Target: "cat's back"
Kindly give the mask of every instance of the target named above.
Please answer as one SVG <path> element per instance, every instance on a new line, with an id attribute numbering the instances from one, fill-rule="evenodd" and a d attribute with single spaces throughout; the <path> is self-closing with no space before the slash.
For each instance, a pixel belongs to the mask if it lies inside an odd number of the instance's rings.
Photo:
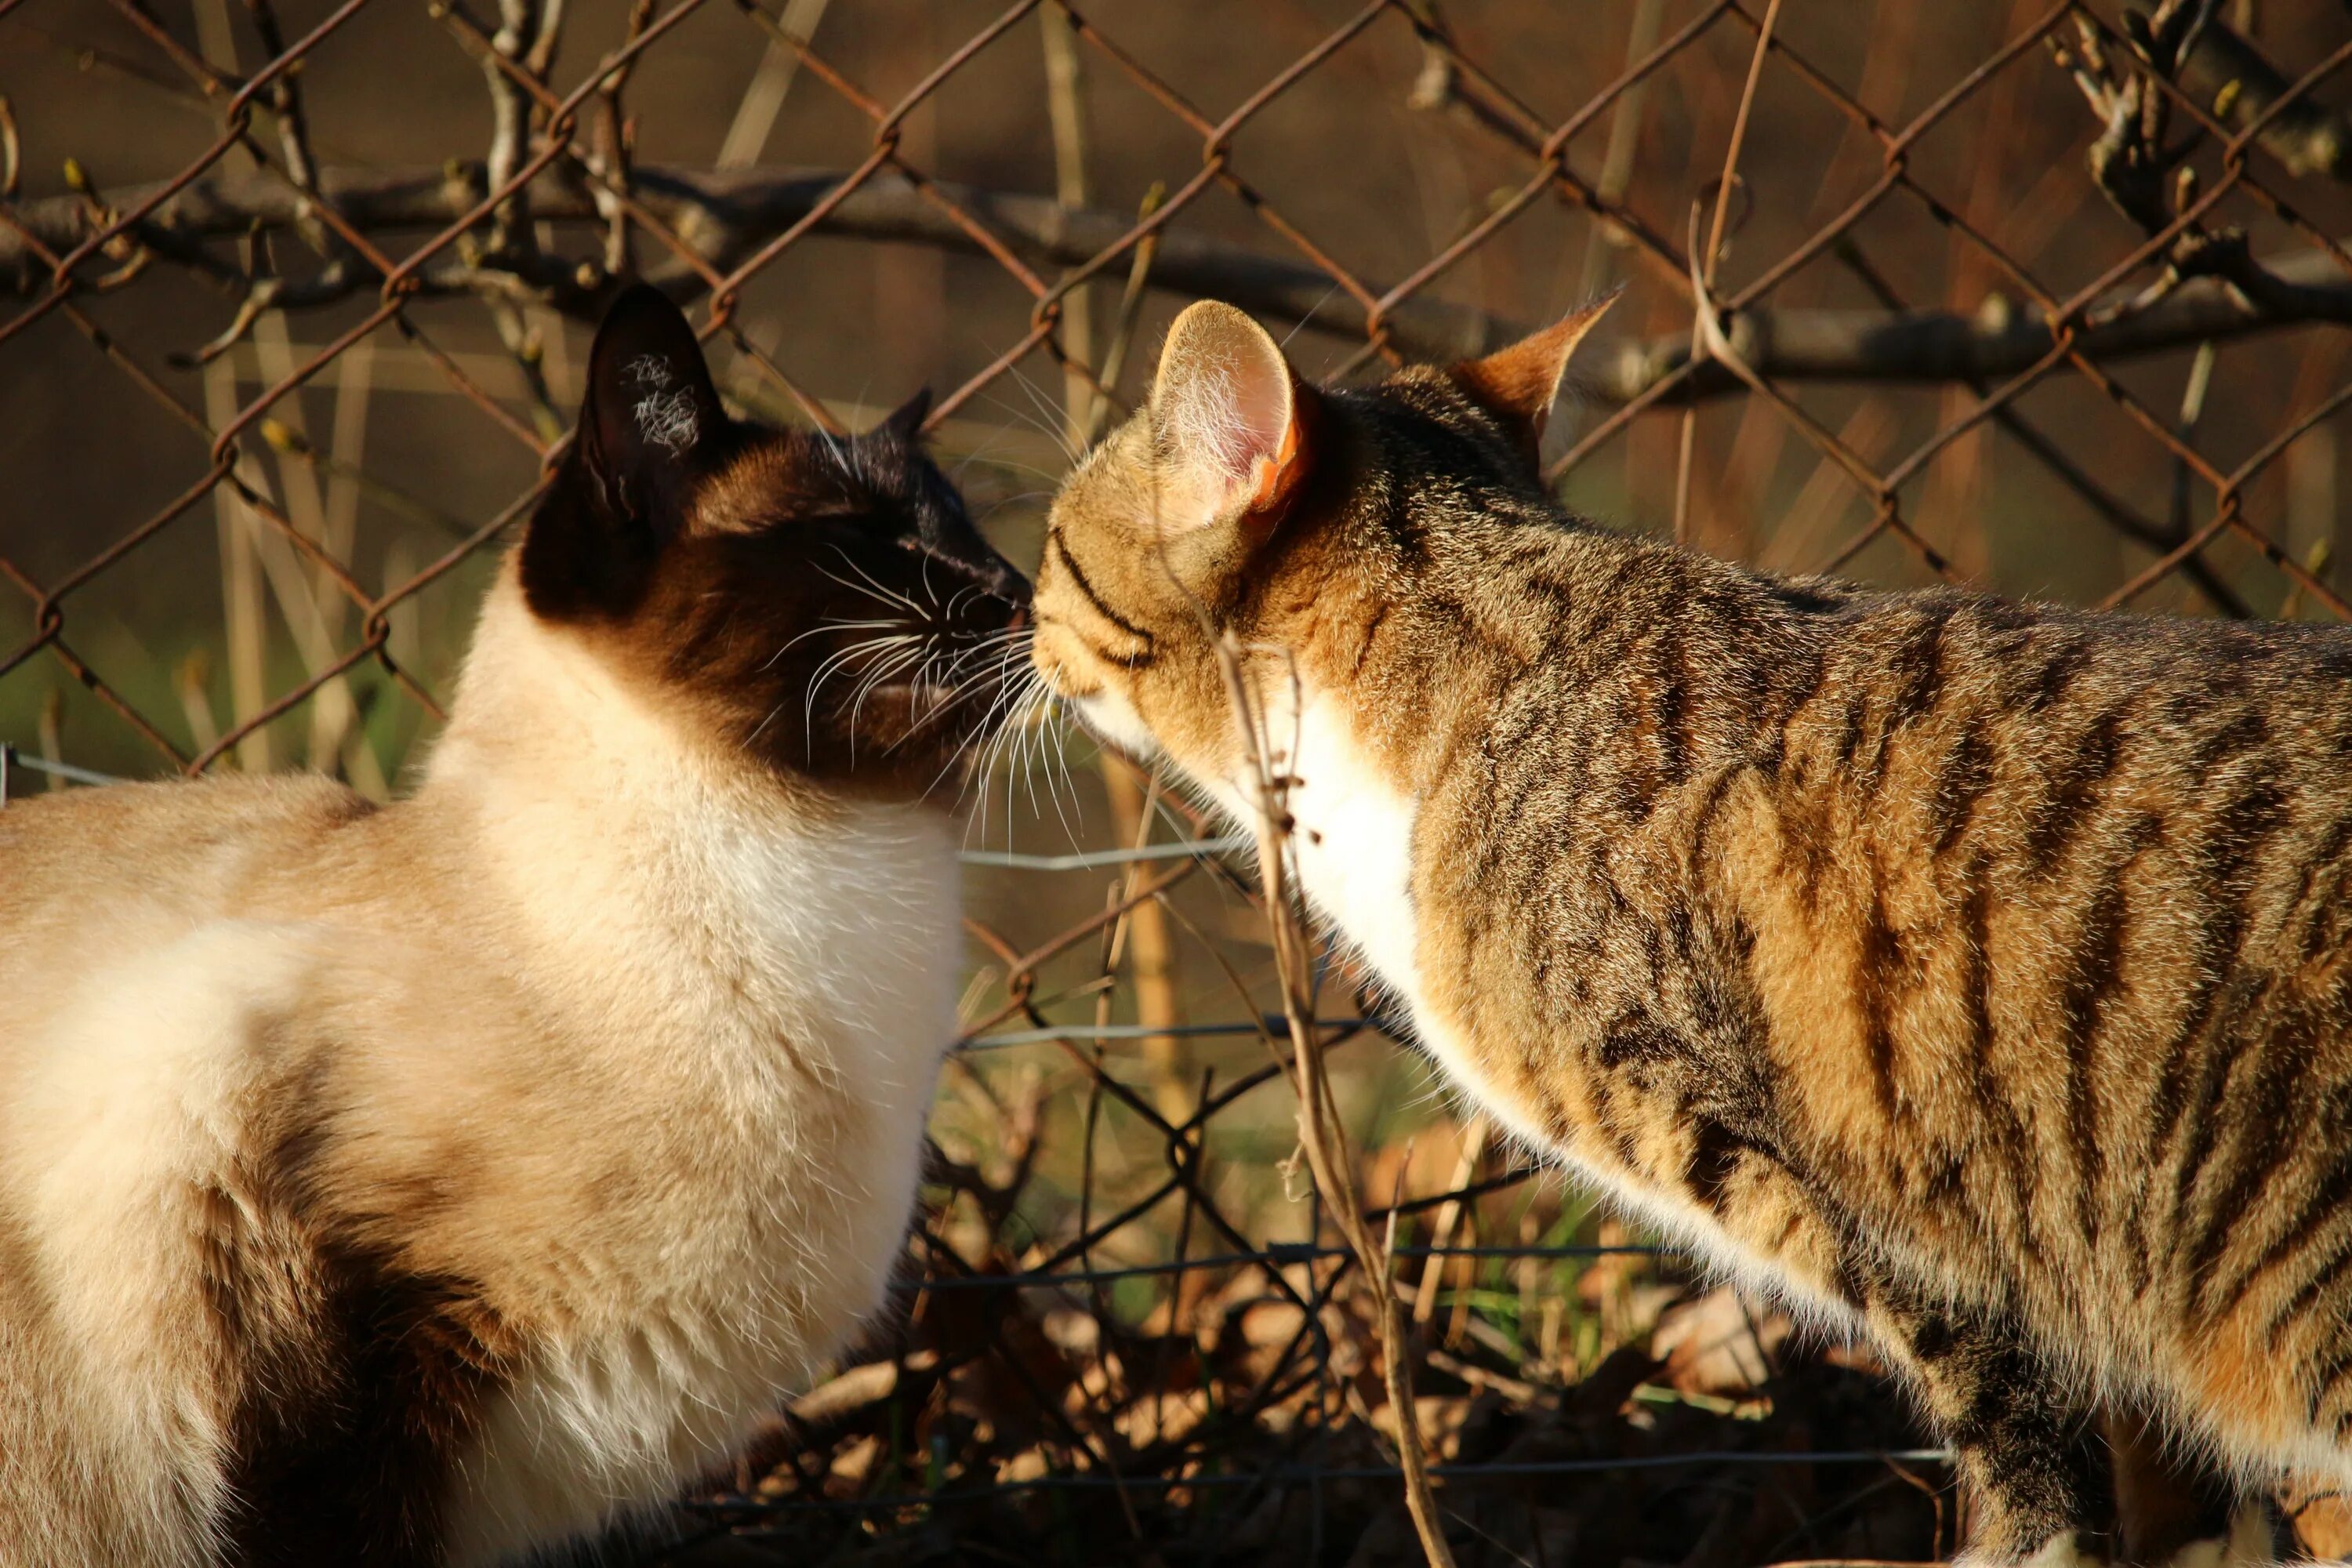
<path id="1" fill-rule="evenodd" d="M 1774 736 L 1778 792 L 1790 800 L 1834 798 L 1860 829 L 1939 871 L 1972 865 L 2004 867 L 2040 886 L 2091 881 L 2133 856 L 2230 848 L 2248 858 L 2210 880 L 2232 884 L 2259 859 L 2296 862 L 2339 854 L 2352 823 L 2352 627 L 2126 616 L 1937 592 L 1861 596 L 1820 614 L 1813 659 L 1790 662 L 1783 725 Z"/>
<path id="2" fill-rule="evenodd" d="M 2132 720 L 2134 731 L 2145 740 L 2200 728 L 2203 716 L 2259 709 L 2271 714 L 2352 715 L 2352 626 L 2147 616 L 2005 599 L 1941 589 L 1892 594 L 1811 592 L 1806 584 L 1778 584 L 1777 607 L 1801 626 L 1814 622 L 1823 658 L 1818 668 L 1822 689 L 1848 697 L 1865 688 L 1894 702 L 1896 721 L 1918 721 L 1948 707 L 2062 719 L 2070 711 L 2096 710 Z"/>
<path id="3" fill-rule="evenodd" d="M 320 776 L 279 775 L 137 784 L 60 792 L 13 801 L 0 810 L 0 994 L 8 994 L 19 1031 L 31 1026 L 33 1015 L 109 961 L 194 931 L 207 922 L 248 916 L 261 890 L 295 875 L 345 826 L 373 815 L 376 808 L 346 788 Z"/>
<path id="4" fill-rule="evenodd" d="M 273 774 L 126 784 L 94 789 L 78 788 L 11 799 L 0 810 L 0 881 L 9 891 L 1 937 L 11 935 L 22 918 L 77 891 L 90 899 L 131 895 L 176 900 L 226 894 L 271 856 L 284 854 L 292 840 L 320 834 L 370 815 L 377 808 L 344 786 L 320 775 Z"/>

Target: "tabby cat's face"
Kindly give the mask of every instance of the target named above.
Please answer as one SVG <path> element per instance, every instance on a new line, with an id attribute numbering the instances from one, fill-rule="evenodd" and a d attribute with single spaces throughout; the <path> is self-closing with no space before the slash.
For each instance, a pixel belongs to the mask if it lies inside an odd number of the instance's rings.
<path id="1" fill-rule="evenodd" d="M 1243 311 L 1212 301 L 1188 308 L 1171 331 L 1149 404 L 1088 455 L 1055 500 L 1035 587 L 1034 662 L 1048 686 L 1098 735 L 1141 759 L 1164 756 L 1203 781 L 1230 779 L 1246 749 L 1218 645 L 1280 685 L 1287 676 L 1328 688 L 1362 666 L 1390 604 L 1420 593 L 1430 553 L 1414 535 L 1439 520 L 1550 514 L 1541 502 L 1536 444 L 1570 349 L 1607 305 L 1605 300 L 1509 349 L 1450 368 L 1410 367 L 1370 390 L 1318 391 L 1297 378 L 1271 338 Z"/>
<path id="2" fill-rule="evenodd" d="M 928 399 L 919 398 L 868 433 L 839 438 L 738 423 L 724 414 L 692 333 L 673 304 L 651 289 L 635 289 L 615 305 L 596 338 L 577 442 L 526 533 L 520 568 L 526 599 L 540 620 L 576 629 L 604 658 L 729 750 L 792 774 L 893 798 L 924 795 L 944 784 L 993 712 L 1028 598 L 1027 584 L 976 531 L 955 489 L 920 451 L 917 433 Z"/>

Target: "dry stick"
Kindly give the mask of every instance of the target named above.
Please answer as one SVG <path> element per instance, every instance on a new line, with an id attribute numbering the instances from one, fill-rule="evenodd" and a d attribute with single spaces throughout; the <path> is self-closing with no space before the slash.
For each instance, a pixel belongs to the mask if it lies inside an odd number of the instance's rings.
<path id="1" fill-rule="evenodd" d="M 1165 903 L 1156 900 L 1136 904 L 1126 923 L 1124 957 L 1135 1005 L 1136 1023 L 1147 1027 L 1171 1028 L 1181 1022 L 1174 941 Z M 1139 848 L 1149 841 L 1158 791 L 1157 781 L 1141 782 L 1129 764 L 1107 751 L 1101 754 L 1099 767 L 1116 832 L 1121 841 Z M 1139 1043 L 1139 1051 L 1150 1073 L 1151 1099 L 1164 1118 L 1180 1124 L 1191 1116 L 1191 1058 L 1185 1041 L 1171 1033 L 1145 1036 Z M 1137 862 L 1127 869 L 1127 883 L 1129 892 L 1140 879 L 1146 863 Z"/>
<path id="2" fill-rule="evenodd" d="M 622 106 L 622 93 L 636 61 L 635 57 L 600 81 L 589 132 L 591 143 L 584 163 L 590 173 L 601 177 L 589 183 L 592 205 L 605 226 L 603 268 L 608 277 L 622 277 L 635 272 L 631 244 L 632 231 L 621 193 L 627 190 L 632 177 L 632 142 Z M 631 0 L 627 37 L 632 41 L 642 33 L 650 16 L 649 0 Z"/>
<path id="3" fill-rule="evenodd" d="M 222 587 L 233 726 L 246 726 L 266 705 L 267 633 L 257 542 L 263 527 L 231 485 L 221 483 L 214 490 L 221 557 Z M 193 7 L 200 51 L 208 66 L 234 74 L 236 68 L 236 47 L 224 5 L 216 0 Z M 221 429 L 235 418 L 237 405 L 233 366 L 224 358 L 206 362 L 202 377 L 207 426 Z M 237 764 L 247 772 L 267 772 L 270 765 L 270 745 L 265 726 L 249 730 L 236 743 Z M 249 265 L 257 240 L 249 237 L 241 246 Z M 307 207 L 297 204 L 296 218 L 307 216 Z"/>
<path id="4" fill-rule="evenodd" d="M 1761 563 L 1768 547 L 1777 542 L 1791 514 L 1776 509 L 1769 515 L 1769 531 L 1759 533 L 1755 510 L 1780 468 L 1784 450 L 1796 428 L 1768 398 L 1743 398 L 1741 418 L 1726 463 L 1703 476 L 1718 512 L 1734 519 L 1736 546 L 1723 552 L 1744 561 Z M 1916 20 L 1912 8 L 1885 7 L 1874 20 L 1855 97 L 1862 102 L 1901 102 L 1911 60 L 1910 35 Z M 1882 150 L 1876 140 L 1848 119 L 1838 132 L 1819 187 L 1806 206 L 1805 226 L 1809 233 L 1827 225 L 1851 195 L 1852 184 L 1842 175 L 1856 148 L 1864 163 L 1876 165 Z M 1824 481 L 1843 488 L 1855 481 L 1824 452 L 1797 495 L 1821 497 Z M 1776 294 L 1784 301 L 1811 286 L 1818 290 L 1820 279 L 1810 270 L 1793 276 Z M 1866 400 L 1860 407 L 1876 416 L 1885 414 L 1880 400 Z M 1638 444 L 1626 442 L 1628 465 L 1639 462 Z M 1832 252 L 1844 260 L 1853 248 L 1850 242 Z M 1629 495 L 1639 472 L 1628 468 Z M 1783 561 L 1806 558 L 1783 551 Z M 1891 300 L 1880 300 L 1891 309 L 1901 309 Z"/>
<path id="5" fill-rule="evenodd" d="M 265 578 L 294 639 L 307 673 L 315 676 L 337 658 L 323 604 L 339 600 L 324 573 L 306 574 L 294 550 L 225 483 L 215 494 L 222 509 L 225 604 L 227 614 L 235 722 L 243 725 L 264 709 L 266 683 L 266 635 L 260 585 Z M 297 190 L 296 226 L 323 255 L 330 254 L 307 193 L 316 188 L 316 168 L 306 143 L 299 100 L 289 88 L 276 100 L 289 180 Z M 263 310 L 253 322 L 257 373 L 265 384 L 288 378 L 293 370 L 288 323 L 282 313 Z M 320 540 L 326 531 L 324 508 L 313 476 L 280 464 L 289 522 Z M 236 46 L 224 0 L 209 0 L 194 10 L 205 58 L 215 68 L 236 71 Z M 206 362 L 205 380 L 207 422 L 217 430 L 235 419 L 238 404 L 234 367 L 225 354 Z M 312 695 L 313 742 L 322 723 L 339 737 L 357 710 L 348 682 L 339 676 Z M 257 727 L 239 742 L 239 764 L 251 772 L 270 766 L 266 730 Z M 379 800 L 388 795 L 387 783 L 370 752 L 352 775 L 355 787 Z M 267 5 L 255 4 L 254 17 L 267 44 L 278 43 L 275 21 Z M 237 477 L 257 494 L 268 498 L 268 483 L 257 466 Z M 286 405 L 285 418 L 299 427 L 299 397 Z"/>
<path id="6" fill-rule="evenodd" d="M 1651 83 L 1647 75 L 1628 88 L 1612 109 L 1601 172 L 1593 191 L 1598 201 L 1607 206 L 1621 206 L 1630 187 Z M 1588 240 L 1576 300 L 1594 299 L 1612 282 L 1612 253 L 1622 242 L 1609 225 L 1595 219 Z M 1638 0 L 1631 22 L 1625 58 L 1626 68 L 1632 68 L 1654 50 L 1663 31 L 1664 0 Z"/>
<path id="7" fill-rule="evenodd" d="M 571 379 L 565 321 L 562 313 L 542 300 L 526 304 L 522 312 L 528 330 L 527 341 L 536 348 L 538 381 L 559 409 L 575 407 L 581 389 Z M 547 0 L 548 16 L 541 39 L 544 58 L 551 62 L 565 0 Z M 534 225 L 534 246 L 541 254 L 554 254 L 561 248 L 555 225 L 542 218 Z M 541 47 L 536 45 L 529 59 L 535 62 L 542 58 Z M 531 65 L 544 77 L 547 65 Z M 455 394 L 461 389 L 452 384 L 446 389 Z"/>
<path id="8" fill-rule="evenodd" d="M 273 530 L 257 533 L 265 570 L 285 621 L 292 629 L 308 674 L 314 675 L 334 661 L 341 607 L 349 602 L 321 567 L 306 574 L 291 547 Z M 288 520 L 338 561 L 348 555 L 349 541 L 336 538 L 314 468 L 295 462 L 276 441 L 269 443 L 278 455 L 277 468 Z M 339 675 L 319 689 L 310 700 L 310 766 L 332 765 L 359 713 L 358 704 L 347 678 Z M 263 387 L 290 377 L 294 367 L 285 317 L 272 310 L 255 322 L 253 332 L 256 374 Z M 371 750 L 354 753 L 349 781 L 363 796 L 379 801 L 390 798 L 388 782 Z M 303 417 L 299 392 L 278 404 L 278 423 L 300 437 Z M 247 482 L 267 496 L 267 482 L 258 467 Z"/>
<path id="9" fill-rule="evenodd" d="M 68 781 L 58 769 L 63 765 L 62 723 L 63 720 L 63 697 L 60 689 L 54 684 L 47 689 L 37 719 L 37 741 L 44 759 L 49 765 L 45 785 L 46 793 L 55 793 L 66 787 Z"/>
<path id="10" fill-rule="evenodd" d="M 1139 324 L 1141 310 L 1160 247 L 1160 232 L 1156 229 L 1139 241 L 1135 250 L 1114 329 L 1097 375 L 1100 386 L 1114 394 Z M 1082 444 L 1089 446 L 1102 435 L 1111 411 L 1111 401 L 1107 397 L 1094 400 L 1091 419 Z M 1148 221 L 1165 199 L 1165 184 L 1155 181 L 1146 193 L 1138 209 L 1138 222 Z"/>
<path id="11" fill-rule="evenodd" d="M 2202 418 L 2218 351 L 2210 341 L 2200 344 L 2192 360 L 2183 394 L 2176 432 L 2184 447 L 2191 443 Z M 2191 472 L 2184 458 L 2174 458 L 2168 524 L 2170 532 L 2175 538 L 2186 537 L 2190 530 Z"/>
<path id="12" fill-rule="evenodd" d="M 1047 89 L 1047 103 L 1055 158 L 1056 201 L 1067 211 L 1084 210 L 1090 203 L 1087 136 L 1085 110 L 1085 79 L 1075 32 L 1066 13 L 1050 4 L 1038 10 Z M 1092 425 L 1091 389 L 1083 367 L 1093 360 L 1092 289 L 1083 283 L 1063 297 L 1060 305 L 1061 339 L 1065 355 L 1065 422 L 1072 449 L 1082 450 Z"/>
<path id="13" fill-rule="evenodd" d="M 1426 1468 L 1390 1253 L 1365 1223 L 1352 1159 L 1329 1088 L 1319 1024 L 1314 1015 L 1312 951 L 1287 862 L 1291 826 L 1286 802 L 1287 783 L 1276 775 L 1258 704 L 1253 703 L 1244 670 L 1242 647 L 1227 628 L 1214 633 L 1218 663 L 1244 742 L 1245 772 L 1255 811 L 1255 829 L 1265 910 L 1292 1047 L 1301 1146 L 1336 1225 L 1372 1289 L 1385 1387 L 1395 1419 L 1400 1462 L 1409 1510 L 1431 1568 L 1454 1568 Z M 1295 766 L 1295 745 L 1285 753 Z"/>
<path id="14" fill-rule="evenodd" d="M 373 334 L 353 344 L 339 358 L 331 439 L 338 463 L 322 470 L 326 491 L 321 542 L 324 550 L 337 561 L 350 561 L 355 542 L 362 488 L 359 482 L 377 360 L 376 340 Z M 326 708 L 314 705 L 311 752 L 313 766 L 349 749 L 355 753 L 346 766 L 354 777 L 363 772 L 383 773 L 355 705 L 340 735 L 329 736 Z M 331 637 L 341 637 L 349 605 L 348 595 L 335 591 L 321 568 L 314 586 Z M 280 471 L 285 472 L 287 457 L 281 450 Z"/>
<path id="15" fill-rule="evenodd" d="M 235 487 L 225 482 L 215 486 L 212 498 L 216 510 L 232 725 L 243 728 L 266 706 L 266 630 L 259 563 L 255 542 L 261 530 Z M 203 387 L 206 423 L 214 428 L 223 428 L 235 418 L 237 404 L 232 363 L 222 357 L 203 367 Z M 270 747 L 266 725 L 247 730 L 235 747 L 239 767 L 253 773 L 269 771 Z"/>
<path id="16" fill-rule="evenodd" d="M 499 0 L 500 26 L 481 62 L 493 108 L 493 134 L 486 165 L 488 186 L 495 190 L 507 183 L 530 149 L 533 110 L 530 95 L 499 61 L 511 61 L 541 82 L 552 60 L 564 14 L 562 0 Z M 542 441 L 560 440 L 567 426 L 544 376 L 544 338 L 521 303 L 492 297 L 485 301 L 500 339 L 522 374 L 532 425 Z M 500 263 L 530 260 L 536 252 L 528 184 L 494 210 L 487 247 L 488 259 Z M 632 10 L 630 39 L 639 31 L 639 11 Z M 468 247 L 475 242 L 468 236 L 460 245 Z"/>
<path id="17" fill-rule="evenodd" d="M 770 37 L 761 60 L 741 99 L 717 156 L 716 166 L 722 171 L 747 168 L 757 165 L 798 68 L 802 57 L 781 38 Z M 788 0 L 778 24 L 782 32 L 805 42 L 813 38 L 829 0 Z M 738 0 L 749 9 L 751 0 Z"/>
<path id="18" fill-rule="evenodd" d="M 1737 110 L 1716 193 L 1706 252 L 1691 260 L 1711 293 L 1717 274 L 1739 158 L 1753 102 L 1780 10 L 1780 0 L 1769 0 Z M 1696 406 L 1684 410 L 1680 432 L 1672 533 L 1676 543 L 1690 543 L 1689 498 L 1696 435 Z M 1689 355 L 1694 363 L 1701 359 L 1705 347 L 1705 324 L 1695 311 Z M 1696 313 L 1709 309 L 1704 297 L 1696 302 Z"/>
<path id="19" fill-rule="evenodd" d="M 341 658 L 322 613 L 321 600 L 298 551 L 276 528 L 265 527 L 252 507 L 240 503 L 255 557 L 290 635 L 306 675 L 315 678 Z M 276 500 L 268 475 L 240 449 L 231 478 L 265 504 Z M 311 701 L 329 703 L 337 716 L 338 733 L 356 709 L 340 676 L 311 693 Z M 370 752 L 362 767 L 353 769 L 353 787 L 375 799 L 389 798 L 388 784 Z"/>
<path id="20" fill-rule="evenodd" d="M 1612 110 L 1601 173 L 1593 191 L 1598 204 L 1621 208 L 1629 191 L 1646 115 L 1652 79 L 1646 75 L 1629 87 Z M 1616 271 L 1614 253 L 1631 241 L 1623 232 L 1596 216 L 1591 222 L 1575 300 L 1597 299 Z M 1655 48 L 1663 32 L 1664 0 L 1638 0 L 1630 26 L 1623 68 L 1631 69 Z M 1642 441 L 1623 441 L 1625 495 L 1637 495 L 1642 459 Z M 1581 408 L 1568 410 L 1575 423 L 1563 420 L 1570 443 L 1582 432 Z"/>
<path id="21" fill-rule="evenodd" d="M 2263 121 L 2255 140 L 2295 174 L 2323 174 L 2340 180 L 2352 176 L 2352 127 L 2341 113 L 2305 97 L 2264 120 L 2292 83 L 2261 51 L 2242 37 L 2243 22 L 2234 29 L 2213 21 L 2195 32 L 2178 68 L 2178 79 L 2187 94 L 2218 109 L 2216 118 L 2236 132 Z M 2125 12 L 2147 17 L 2156 7 L 2147 0 L 2125 0 Z"/>
<path id="22" fill-rule="evenodd" d="M 1442 1277 L 1449 1259 L 1444 1255 L 1463 1213 L 1463 1201 L 1458 1197 L 1449 1199 L 1440 1209 L 1430 1238 L 1431 1252 L 1412 1307 L 1412 1321 L 1417 1325 L 1426 1324 L 1432 1316 Z M 1447 1189 L 1457 1192 L 1471 1184 L 1489 1134 L 1489 1121 L 1482 1110 L 1464 1131 L 1460 1155 Z"/>
<path id="23" fill-rule="evenodd" d="M 1181 1020 L 1176 949 L 1166 904 L 1157 900 L 1136 905 L 1129 927 L 1128 963 L 1139 1025 L 1173 1028 Z M 1139 847 L 1148 840 L 1157 796 L 1156 781 L 1149 787 L 1129 765 L 1105 750 L 1098 764 L 1116 831 L 1121 841 Z M 1192 1113 L 1191 1055 L 1184 1042 L 1172 1033 L 1144 1037 L 1139 1051 L 1151 1073 L 1152 1100 L 1162 1115 L 1180 1124 Z M 1115 387 L 1137 331 L 1156 242 L 1149 238 L 1137 248 L 1110 340 L 1097 373 L 1105 389 Z M 1072 431 L 1082 448 L 1097 437 L 1111 409 L 1108 398 L 1094 398 L 1083 377 L 1070 373 L 1071 409 L 1086 408 L 1084 418 L 1072 418 Z M 1145 196 L 1139 218 L 1148 218 L 1158 205 L 1161 189 L 1157 184 Z M 1141 879 L 1143 862 L 1129 868 L 1129 891 Z"/>

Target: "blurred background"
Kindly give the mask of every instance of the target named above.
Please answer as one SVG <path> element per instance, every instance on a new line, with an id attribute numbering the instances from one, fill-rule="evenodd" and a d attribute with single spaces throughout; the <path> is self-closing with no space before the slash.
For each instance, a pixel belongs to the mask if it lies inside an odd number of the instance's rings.
<path id="1" fill-rule="evenodd" d="M 1771 567 L 2193 615 L 2339 616 L 2339 442 L 2351 394 L 2351 12 L 2319 0 L 1997 0 L 1959 7 L 1858 0 L 1208 0 L 1082 5 L 862 0 L 0 0 L 0 730 L 15 795 L 109 776 L 312 766 L 390 799 L 436 732 L 480 594 L 569 427 L 589 331 L 621 279 L 647 276 L 690 307 L 730 398 L 755 417 L 856 428 L 929 384 L 931 442 L 1001 548 L 1026 567 L 1057 477 L 1143 394 L 1168 320 L 1202 294 L 1252 309 L 1313 377 L 1348 379 L 1491 348 L 1622 282 L 1547 441 L 1562 500 L 1601 522 Z M 1274 966 L 1248 856 L 1118 761 L 1044 730 L 1003 750 L 972 823 L 970 1039 L 949 1061 L 898 1318 L 678 1513 L 678 1561 L 1418 1561 L 1392 1474 L 1398 1415 L 1375 1370 L 1369 1292 L 1299 1161 Z M 1453 1547 L 1461 1561 L 1716 1563 L 1942 1557 L 1961 1522 L 1948 1472 L 1861 1353 L 1790 1338 L 1786 1320 L 1702 1282 L 1454 1107 L 1337 961 L 1319 989 L 1358 1198 L 1386 1226 Z M 2331 1500 L 2287 1500 L 2308 1551 L 2352 1547 Z"/>

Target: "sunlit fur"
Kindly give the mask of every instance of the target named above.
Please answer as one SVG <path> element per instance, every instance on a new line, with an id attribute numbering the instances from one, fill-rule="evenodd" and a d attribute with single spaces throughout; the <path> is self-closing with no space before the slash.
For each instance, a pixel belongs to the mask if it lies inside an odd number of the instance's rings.
<path id="1" fill-rule="evenodd" d="M 379 809 L 323 778 L 237 778 L 66 792 L 0 809 L 0 1560 L 10 1564 L 490 1564 L 663 1500 L 727 1456 L 876 1310 L 906 1230 L 935 1069 L 952 1034 L 959 962 L 956 778 L 1001 698 L 1021 585 L 942 496 L 904 428 L 838 443 L 728 424 L 676 310 L 639 296 L 631 353 L 666 353 L 673 396 L 640 451 L 578 451 L 485 604 L 447 726 L 413 794 Z M 638 509 L 598 521 L 570 508 L 586 495 Z"/>
<path id="2" fill-rule="evenodd" d="M 1530 1147 L 1559 1159 L 1664 1233 L 1826 1327 L 1870 1335 L 1959 1455 L 1980 1563 L 2112 1549 L 2109 1467 L 2084 1409 L 2147 1413 L 2158 1467 L 2199 1453 L 2246 1481 L 2294 1468 L 2352 1477 L 2352 633 L 2099 616 L 1941 591 L 1902 595 L 1763 575 L 1563 516 L 1532 466 L 1544 408 L 1584 318 L 1489 360 L 1339 392 L 1299 385 L 1268 337 L 1236 310 L 1199 305 L 1173 328 L 1150 405 L 1093 452 L 1055 500 L 1036 593 L 1036 664 L 1091 729 L 1244 815 L 1253 770 L 1214 641 L 1233 637 L 1261 709 L 1307 897 L 1398 1000 L 1448 1076 Z"/>

